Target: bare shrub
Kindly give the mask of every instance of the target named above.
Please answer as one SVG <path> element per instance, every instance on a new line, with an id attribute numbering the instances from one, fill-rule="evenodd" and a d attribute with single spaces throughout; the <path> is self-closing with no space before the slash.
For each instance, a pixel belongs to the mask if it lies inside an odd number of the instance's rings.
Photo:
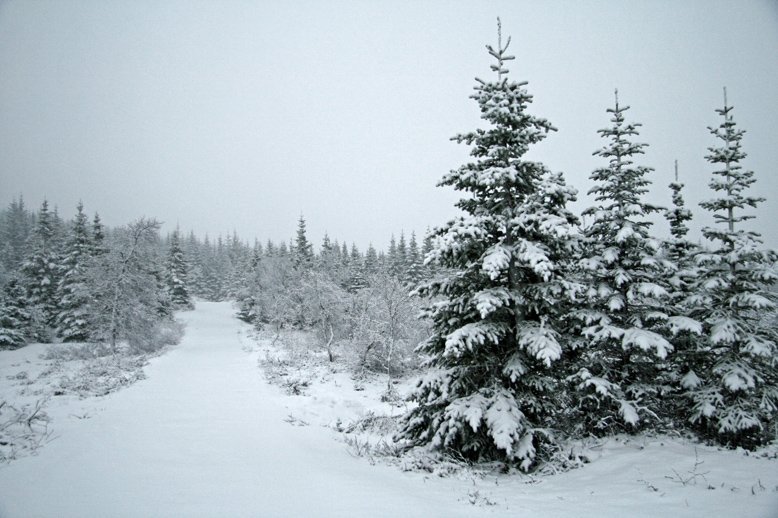
<path id="1" fill-rule="evenodd" d="M 88 361 L 79 369 L 71 374 L 63 375 L 59 380 L 55 394 L 74 394 L 80 397 L 103 396 L 128 386 L 140 380 L 145 379 L 143 368 L 147 363 L 146 356 L 106 356 Z"/>
<path id="2" fill-rule="evenodd" d="M 62 344 L 55 344 L 48 347 L 41 358 L 47 360 L 67 361 L 80 360 L 86 360 L 103 357 L 114 353 L 108 344 L 104 343 L 64 343 Z"/>
<path id="3" fill-rule="evenodd" d="M 410 289 L 395 277 L 387 274 L 378 274 L 370 278 L 369 287 L 359 290 L 353 297 L 348 309 L 350 327 L 349 340 L 355 356 L 355 367 L 395 375 L 402 375 L 418 368 L 419 358 L 415 351 L 416 346 L 428 336 L 428 325 L 417 318 L 420 309 L 418 300 L 410 295 Z"/>
<path id="4" fill-rule="evenodd" d="M 362 433 L 368 432 L 383 435 L 391 434 L 396 430 L 398 423 L 398 417 L 382 415 L 376 415 L 373 411 L 368 411 L 365 415 L 353 422 L 345 426 L 339 425 L 337 429 L 345 434 Z"/>
<path id="5" fill-rule="evenodd" d="M 39 399 L 34 404 L 21 406 L 17 408 L 6 401 L 0 401 L 0 462 L 8 462 L 25 454 L 29 454 L 33 452 L 50 439 L 51 434 L 48 428 L 49 418 L 44 409 L 48 399 Z"/>

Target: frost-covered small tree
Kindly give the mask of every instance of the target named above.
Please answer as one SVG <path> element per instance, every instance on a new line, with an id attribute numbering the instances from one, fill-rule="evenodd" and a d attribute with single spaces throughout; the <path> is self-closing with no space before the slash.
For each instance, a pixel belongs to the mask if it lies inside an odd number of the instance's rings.
<path id="1" fill-rule="evenodd" d="M 491 67 L 497 77 L 492 81 L 477 80 L 473 96 L 488 127 L 454 137 L 455 141 L 472 146 L 471 155 L 475 160 L 444 176 L 440 184 L 467 193 L 457 204 L 467 215 L 435 231 L 435 244 L 427 259 L 449 270 L 451 274 L 423 284 L 417 292 L 431 301 L 425 312 L 434 327 L 431 338 L 418 347 L 427 358 L 428 373 L 421 379 L 410 398 L 419 405 L 406 416 L 399 438 L 445 451 L 454 451 L 471 459 L 501 459 L 527 470 L 536 462 L 540 445 L 552 436 L 548 433 L 560 408 L 555 362 L 563 355 L 560 321 L 577 287 L 566 280 L 566 263 L 575 253 L 578 220 L 565 206 L 575 195 L 574 189 L 566 185 L 561 174 L 551 174 L 543 164 L 525 159 L 526 152 L 555 129 L 551 123 L 528 112 L 532 97 L 525 88 L 526 82 L 508 81 L 506 63 L 511 59 L 498 31 L 498 47 L 486 46 L 495 62 Z"/>
<path id="2" fill-rule="evenodd" d="M 397 275 L 401 277 L 405 276 L 408 266 L 408 248 L 404 233 L 401 231 L 399 240 L 397 243 L 395 260 L 393 262 L 394 267 Z"/>
<path id="3" fill-rule="evenodd" d="M 665 211 L 664 215 L 669 224 L 671 237 L 664 242 L 664 252 L 672 266 L 668 281 L 673 311 L 678 316 L 691 316 L 687 300 L 694 291 L 694 282 L 698 272 L 694 264 L 694 257 L 700 247 L 686 238 L 689 230 L 687 224 L 692 218 L 692 213 L 686 207 L 682 193 L 685 184 L 679 182 L 678 163 L 676 159 L 675 164 L 675 180 L 669 184 L 672 197 L 672 207 Z M 702 329 L 695 323 L 695 329 L 679 331 L 673 338 L 674 352 L 670 361 L 670 383 L 679 388 L 682 375 L 690 370 L 692 365 L 697 362 L 696 356 L 700 353 L 697 346 L 698 334 Z M 667 409 L 675 421 L 683 425 L 688 413 L 688 401 L 683 397 L 674 397 L 667 400 Z"/>
<path id="4" fill-rule="evenodd" d="M 364 264 L 365 260 L 356 245 L 357 244 L 352 243 L 348 266 L 346 269 L 346 288 L 350 293 L 354 293 L 363 288 L 368 286 Z"/>
<path id="5" fill-rule="evenodd" d="M 398 254 L 397 249 L 397 242 L 395 238 L 394 234 L 392 234 L 390 240 L 386 256 L 386 270 L 395 276 L 398 272 L 397 265 Z"/>
<path id="6" fill-rule="evenodd" d="M 254 299 L 253 311 L 255 324 L 259 327 L 269 325 L 277 332 L 284 328 L 290 327 L 295 323 L 296 315 L 292 302 L 292 295 L 296 288 L 299 277 L 292 264 L 292 259 L 287 255 L 279 255 L 274 252 L 276 246 L 267 246 L 266 254 L 258 266 L 256 275 L 252 283 L 252 295 Z M 267 255 L 268 251 L 274 255 Z"/>
<path id="7" fill-rule="evenodd" d="M 347 270 L 349 266 L 351 261 L 351 257 L 348 246 L 345 239 L 341 245 L 340 255 L 341 263 L 341 268 Z"/>
<path id="8" fill-rule="evenodd" d="M 109 344 L 115 353 L 120 341 L 127 341 L 131 347 L 144 350 L 152 349 L 160 345 L 159 324 L 164 320 L 159 311 L 160 295 L 157 275 L 158 267 L 157 247 L 159 223 L 154 220 L 142 218 L 112 233 L 111 242 L 105 253 L 96 258 L 88 272 L 95 295 L 95 301 L 91 315 L 90 324 L 95 339 Z"/>
<path id="9" fill-rule="evenodd" d="M 27 309 L 27 295 L 22 285 L 16 277 L 12 277 L 3 288 L 0 294 L 0 348 L 15 348 L 24 345 L 30 336 L 31 315 Z"/>
<path id="10" fill-rule="evenodd" d="M 408 249 L 408 258 L 406 270 L 404 275 L 404 279 L 410 286 L 416 286 L 421 281 L 424 276 L 422 258 L 419 249 L 415 233 L 412 231 Z"/>
<path id="11" fill-rule="evenodd" d="M 184 255 L 179 236 L 179 230 L 177 229 L 171 234 L 167 260 L 165 267 L 165 284 L 173 307 L 177 309 L 191 309 L 194 307 L 190 296 L 188 282 L 188 263 Z"/>
<path id="12" fill-rule="evenodd" d="M 64 252 L 59 283 L 57 287 L 57 295 L 59 308 L 56 318 L 56 334 L 65 341 L 84 341 L 88 340 L 90 333 L 88 321 L 89 309 L 92 298 L 85 271 L 94 248 L 87 226 L 87 218 L 83 210 L 83 203 L 78 203 L 77 211 Z"/>
<path id="13" fill-rule="evenodd" d="M 602 433 L 615 429 L 635 429 L 643 417 L 656 417 L 662 396 L 667 390 L 663 362 L 674 348 L 668 339 L 674 331 L 698 327 L 694 322 L 676 316 L 669 305 L 670 294 L 664 281 L 668 267 L 661 258 L 659 241 L 650 236 L 647 216 L 660 210 L 642 200 L 651 182 L 647 176 L 653 169 L 634 164 L 635 157 L 644 153 L 645 144 L 634 142 L 640 124 L 626 122 L 624 114 L 630 107 L 619 104 L 617 91 L 615 107 L 607 110 L 611 115 L 611 127 L 597 131 L 608 143 L 593 154 L 608 160 L 607 166 L 594 170 L 590 177 L 596 184 L 588 193 L 594 195 L 597 205 L 584 211 L 584 216 L 592 219 L 585 230 L 586 248 L 580 266 L 587 287 L 586 300 L 573 315 L 580 325 L 580 338 L 577 344 L 577 371 L 570 377 L 577 411 L 576 420 L 584 431 Z"/>
<path id="14" fill-rule="evenodd" d="M 359 364 L 363 368 L 393 375 L 406 371 L 418 364 L 418 356 L 414 352 L 415 346 L 428 336 L 428 323 L 417 318 L 420 300 L 412 296 L 406 284 L 387 272 L 380 272 L 370 279 L 368 286 L 352 295 L 347 313 L 349 328 L 349 340 L 360 356 Z"/>
<path id="15" fill-rule="evenodd" d="M 334 347 L 336 338 L 340 335 L 343 327 L 347 293 L 324 272 L 314 270 L 304 274 L 295 284 L 293 291 L 292 303 L 296 306 L 298 325 L 312 328 L 327 352 L 329 361 L 334 361 Z"/>
<path id="16" fill-rule="evenodd" d="M 724 107 L 715 111 L 724 119 L 718 127 L 709 129 L 718 141 L 720 147 L 711 147 L 706 158 L 715 168 L 709 185 L 717 197 L 699 204 L 712 213 L 717 226 L 703 228 L 703 235 L 715 245 L 711 251 L 698 253 L 696 262 L 699 269 L 695 293 L 689 299 L 695 317 L 704 324 L 703 339 L 699 340 L 698 360 L 684 376 L 682 382 L 693 405 L 690 420 L 704 431 L 718 436 L 720 440 L 736 445 L 752 446 L 771 439 L 778 403 L 778 366 L 776 362 L 776 346 L 778 339 L 775 328 L 765 325 L 764 314 L 776 312 L 776 295 L 769 289 L 778 279 L 775 268 L 778 257 L 775 251 L 762 249 L 759 234 L 739 228 L 741 224 L 753 218 L 746 210 L 757 206 L 765 198 L 750 196 L 746 193 L 755 181 L 754 173 L 743 168 L 741 161 L 746 158 L 741 142 L 744 131 L 737 128 L 725 92 Z"/>
<path id="17" fill-rule="evenodd" d="M 294 264 L 297 269 L 308 269 L 312 266 L 314 257 L 312 245 L 310 243 L 307 238 L 306 229 L 306 223 L 304 217 L 301 215 L 298 221 L 298 226 L 294 250 Z"/>
<path id="18" fill-rule="evenodd" d="M 368 247 L 365 254 L 364 259 L 362 262 L 362 273 L 364 277 L 368 277 L 378 272 L 379 266 L 379 258 L 376 250 L 372 243 L 369 243 Z"/>
<path id="19" fill-rule="evenodd" d="M 258 315 L 257 311 L 258 299 L 257 292 L 260 279 L 262 261 L 268 258 L 263 256 L 262 244 L 255 240 L 245 277 L 243 286 L 236 292 L 235 302 L 238 310 L 236 316 L 240 319 L 248 323 L 256 323 Z"/>
<path id="20" fill-rule="evenodd" d="M 95 213 L 92 226 L 92 243 L 93 249 L 90 255 L 97 256 L 105 252 L 105 228 L 100 218 L 98 213 Z"/>
<path id="21" fill-rule="evenodd" d="M 679 182 L 678 167 L 678 163 L 676 159 L 675 164 L 675 180 L 669 184 L 672 195 L 672 208 L 665 211 L 665 217 L 669 224 L 671 237 L 665 245 L 669 259 L 677 266 L 680 271 L 690 267 L 692 262 L 691 259 L 697 249 L 697 245 L 687 239 L 688 229 L 687 222 L 691 221 L 693 217 L 691 211 L 686 208 L 682 192 L 684 184 Z"/>
<path id="22" fill-rule="evenodd" d="M 330 239 L 328 234 L 325 232 L 319 255 L 316 262 L 316 268 L 331 279 L 340 284 L 342 280 L 343 271 L 341 266 L 340 247 L 337 242 L 333 243 Z"/>

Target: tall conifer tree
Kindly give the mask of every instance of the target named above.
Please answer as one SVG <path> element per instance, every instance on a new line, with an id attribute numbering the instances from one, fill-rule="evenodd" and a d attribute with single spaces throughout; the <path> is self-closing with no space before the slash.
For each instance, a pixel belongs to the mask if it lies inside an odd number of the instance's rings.
<path id="1" fill-rule="evenodd" d="M 766 324 L 765 314 L 776 314 L 776 297 L 769 288 L 778 280 L 775 269 L 778 256 L 775 251 L 762 249 L 759 233 L 743 230 L 741 224 L 755 217 L 743 211 L 757 207 L 765 198 L 746 195 L 755 180 L 753 171 L 745 170 L 740 162 L 747 157 L 740 144 L 745 131 L 737 129 L 725 91 L 724 107 L 715 111 L 724 119 L 718 127 L 708 129 L 718 139 L 719 147 L 711 147 L 706 158 L 715 168 L 709 185 L 717 197 L 699 204 L 712 213 L 717 226 L 703 228 L 703 235 L 715 244 L 712 251 L 699 253 L 696 258 L 699 270 L 695 292 L 690 299 L 694 314 L 704 325 L 703 339 L 699 340 L 699 360 L 684 376 L 683 383 L 693 404 L 690 420 L 707 432 L 718 435 L 720 439 L 735 445 L 753 446 L 773 438 L 778 402 L 778 370 L 775 365 L 778 337 L 774 328 Z"/>
<path id="2" fill-rule="evenodd" d="M 181 246 L 178 228 L 171 235 L 168 254 L 165 270 L 165 285 L 170 297 L 170 301 L 175 309 L 190 309 L 194 308 L 191 298 L 188 282 L 188 264 Z"/>
<path id="3" fill-rule="evenodd" d="M 92 255 L 100 255 L 105 253 L 105 229 L 100 218 L 98 213 L 95 213 L 93 220 L 92 233 L 92 238 L 93 248 Z"/>
<path id="4" fill-rule="evenodd" d="M 303 216 L 301 215 L 298 221 L 298 227 L 295 242 L 294 253 L 294 264 L 297 269 L 308 269 L 312 266 L 314 256 L 312 246 L 308 240 L 306 232 L 306 222 Z"/>
<path id="5" fill-rule="evenodd" d="M 592 221 L 585 231 L 586 249 L 581 265 L 588 290 L 585 302 L 574 314 L 581 324 L 581 337 L 578 343 L 578 369 L 572 378 L 579 422 L 587 432 L 604 433 L 621 429 L 634 430 L 644 418 L 657 415 L 663 394 L 667 391 L 664 361 L 673 350 L 669 337 L 679 326 L 695 328 L 694 323 L 677 318 L 669 307 L 670 293 L 665 284 L 669 265 L 663 262 L 660 252 L 660 243 L 649 234 L 651 223 L 647 217 L 660 209 L 643 201 L 643 196 L 648 190 L 651 168 L 634 164 L 636 157 L 644 153 L 645 144 L 634 142 L 640 124 L 626 122 L 625 113 L 630 107 L 619 104 L 617 91 L 614 108 L 607 108 L 612 126 L 597 131 L 608 143 L 593 154 L 608 160 L 607 166 L 596 169 L 590 176 L 596 185 L 589 191 L 598 203 L 584 212 Z"/>
<path id="6" fill-rule="evenodd" d="M 431 260 L 451 270 L 451 275 L 423 284 L 417 292 L 433 301 L 425 311 L 434 326 L 433 336 L 419 347 L 428 358 L 429 373 L 423 377 L 410 398 L 419 404 L 406 418 L 400 437 L 418 444 L 428 443 L 435 449 L 455 451 L 471 459 L 502 459 L 528 470 L 536 461 L 540 444 L 552 438 L 546 433 L 560 407 L 553 369 L 563 353 L 559 321 L 576 286 L 565 279 L 565 262 L 575 251 L 577 218 L 564 207 L 575 197 L 575 190 L 565 184 L 561 174 L 551 174 L 543 164 L 523 158 L 527 151 L 555 129 L 550 122 L 527 112 L 533 97 L 525 89 L 526 82 L 508 81 L 506 62 L 514 58 L 506 54 L 510 39 L 504 45 L 498 28 L 498 47 L 486 46 L 496 63 L 491 66 L 496 76 L 495 81 L 478 81 L 473 95 L 489 128 L 456 136 L 453 140 L 472 146 L 471 155 L 475 160 L 446 175 L 439 185 L 451 186 L 467 195 L 457 204 L 467 215 L 435 231 L 435 246 L 430 253 Z"/>
<path id="7" fill-rule="evenodd" d="M 38 214 L 36 225 L 30 240 L 29 255 L 22 268 L 24 275 L 29 299 L 35 313 L 37 339 L 48 339 L 46 327 L 53 326 L 58 304 L 56 300 L 56 289 L 58 281 L 58 255 L 55 245 L 55 235 L 52 215 L 48 208 L 48 203 L 45 199 Z"/>
<path id="8" fill-rule="evenodd" d="M 33 218 L 26 208 L 22 196 L 19 196 L 18 200 L 14 199 L 4 213 L 0 234 L 0 262 L 10 271 L 16 271 L 21 267 L 27 254 L 28 241 L 33 228 Z"/>
<path id="9" fill-rule="evenodd" d="M 67 243 L 61 271 L 61 275 L 57 290 L 59 309 L 56 319 L 56 330 L 59 337 L 66 341 L 87 341 L 90 335 L 89 324 L 89 316 L 91 295 L 86 272 L 88 261 L 94 250 L 92 239 L 89 234 L 87 217 L 83 210 L 83 204 L 79 202 L 76 215 L 70 233 L 70 237 Z"/>
<path id="10" fill-rule="evenodd" d="M 24 288 L 17 277 L 12 277 L 5 285 L 0 293 L 0 348 L 15 348 L 24 345 L 31 336 L 31 316 L 28 310 L 28 299 Z"/>

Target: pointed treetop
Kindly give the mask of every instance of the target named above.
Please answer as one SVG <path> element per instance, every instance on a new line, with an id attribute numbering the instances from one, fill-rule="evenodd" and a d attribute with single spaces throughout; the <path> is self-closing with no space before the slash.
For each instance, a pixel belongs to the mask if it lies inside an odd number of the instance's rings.
<path id="1" fill-rule="evenodd" d="M 618 122 L 620 119 L 623 123 L 623 117 L 620 117 L 623 112 L 625 112 L 631 108 L 629 105 L 623 106 L 619 105 L 619 92 L 618 88 L 614 89 L 614 94 L 615 104 L 614 108 L 608 108 L 605 112 L 614 114 L 613 122 Z M 635 123 L 630 126 L 639 127 L 643 125 L 639 123 Z"/>
<path id="2" fill-rule="evenodd" d="M 498 80 L 502 80 L 504 74 L 508 74 L 509 70 L 504 66 L 504 62 L 515 59 L 515 56 L 505 55 L 505 53 L 510 45 L 511 39 L 509 35 L 504 47 L 502 43 L 501 22 L 499 17 L 497 18 L 498 32 L 498 45 L 496 50 L 490 45 L 486 46 L 490 54 L 498 61 L 498 65 L 490 65 L 490 69 L 498 73 Z"/>
<path id="3" fill-rule="evenodd" d="M 720 231 L 709 227 L 703 228 L 703 235 L 710 240 L 720 240 L 732 248 L 735 242 L 732 237 L 735 232 L 735 224 L 752 219 L 754 215 L 745 214 L 741 212 L 748 207 L 756 208 L 758 204 L 764 201 L 764 197 L 747 196 L 746 192 L 756 180 L 753 171 L 745 170 L 740 162 L 748 156 L 742 149 L 742 141 L 745 131 L 737 128 L 732 113 L 733 107 L 728 104 L 724 88 L 724 108 L 714 110 L 725 119 L 718 127 L 708 127 L 709 131 L 719 140 L 719 147 L 710 147 L 706 160 L 718 168 L 712 172 L 713 176 L 709 183 L 709 187 L 718 194 L 718 198 L 701 202 L 700 206 L 712 212 L 715 222 L 726 224 L 728 231 Z M 759 235 L 752 232 L 755 237 Z"/>

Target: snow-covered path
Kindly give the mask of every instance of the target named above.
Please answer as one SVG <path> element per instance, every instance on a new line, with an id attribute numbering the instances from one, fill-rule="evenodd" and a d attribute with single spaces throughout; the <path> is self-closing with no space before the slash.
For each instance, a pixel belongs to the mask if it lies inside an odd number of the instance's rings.
<path id="1" fill-rule="evenodd" d="M 242 347 L 240 327 L 229 304 L 199 303 L 197 310 L 183 315 L 188 328 L 180 346 L 147 366 L 148 379 L 100 401 L 104 409 L 89 419 L 71 420 L 65 428 L 54 422 L 60 436 L 34 456 L 21 459 L 0 469 L 0 517 L 229 516 L 437 516 L 443 502 L 449 516 L 455 495 L 433 482 L 430 487 L 417 476 L 408 476 L 392 468 L 370 465 L 363 459 L 351 458 L 340 444 L 316 427 L 294 427 L 283 421 L 287 415 L 272 387 L 264 383 L 256 366 Z M 474 509 L 457 504 L 463 516 L 472 516 Z"/>
<path id="2" fill-rule="evenodd" d="M 57 438 L 33 455 L 0 466 L 0 518 L 64 517 L 287 517 L 538 516 L 577 518 L 737 516 L 765 518 L 778 516 L 778 478 L 774 461 L 678 440 L 635 438 L 625 442 L 613 439 L 590 451 L 593 462 L 584 468 L 541 479 L 514 476 L 477 479 L 409 472 L 351 457 L 329 429 L 314 424 L 300 427 L 287 423 L 289 399 L 263 380 L 254 355 L 246 352 L 245 326 L 234 318 L 231 304 L 200 302 L 196 310 L 181 315 L 188 328 L 181 344 L 146 367 L 147 379 L 106 397 L 79 400 L 71 396 L 52 399 L 48 408 Z M 14 374 L 35 364 L 41 346 L 1 353 L 0 372 L 7 388 Z"/>

